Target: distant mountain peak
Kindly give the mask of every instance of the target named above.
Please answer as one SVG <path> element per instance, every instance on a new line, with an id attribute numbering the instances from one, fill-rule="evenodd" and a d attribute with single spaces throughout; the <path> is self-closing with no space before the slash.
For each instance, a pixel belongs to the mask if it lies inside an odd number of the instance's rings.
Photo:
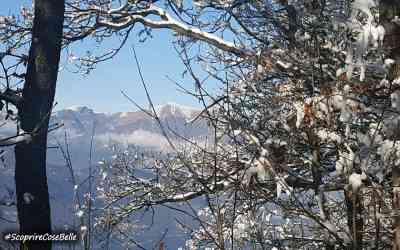
<path id="1" fill-rule="evenodd" d="M 168 102 L 165 104 L 163 104 L 155 106 L 155 109 L 158 115 L 166 115 L 170 114 L 176 116 L 182 115 L 187 118 L 190 118 L 195 113 L 199 111 L 199 110 L 193 107 L 186 106 L 182 105 L 172 102 Z"/>
<path id="2" fill-rule="evenodd" d="M 80 113 L 94 113 L 93 109 L 91 109 L 85 106 L 72 106 L 65 109 L 66 110 L 67 110 Z"/>

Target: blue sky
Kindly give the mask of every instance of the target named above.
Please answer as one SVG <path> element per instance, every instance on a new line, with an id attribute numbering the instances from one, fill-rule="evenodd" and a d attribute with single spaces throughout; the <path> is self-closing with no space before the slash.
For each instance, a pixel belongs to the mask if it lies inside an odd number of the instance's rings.
<path id="1" fill-rule="evenodd" d="M 172 37 L 171 33 L 165 30 L 153 30 L 153 38 L 141 44 L 136 33 L 140 30 L 139 26 L 131 36 L 125 47 L 115 58 L 110 61 L 99 64 L 89 75 L 83 76 L 69 71 L 65 69 L 60 72 L 57 88 L 56 99 L 58 103 L 56 110 L 72 106 L 87 106 L 92 108 L 98 112 L 115 112 L 135 110 L 136 108 L 125 98 L 121 94 L 121 90 L 125 91 L 128 95 L 138 103 L 147 107 L 147 102 L 144 91 L 141 85 L 130 46 L 134 43 L 141 65 L 143 74 L 150 90 L 154 103 L 159 104 L 163 104 L 167 102 L 175 102 L 183 105 L 192 106 L 198 106 L 198 102 L 191 97 L 183 94 L 176 89 L 178 88 L 165 77 L 167 75 L 181 83 L 186 87 L 192 88 L 192 82 L 188 79 L 183 79 L 181 75 L 184 69 L 176 54 L 171 43 Z M 30 6 L 32 1 L 22 0 L 15 0 L 3 2 L 0 10 L 0 14 L 17 13 L 21 5 Z M 96 44 L 85 41 L 74 45 L 81 50 L 91 50 L 95 49 Z M 98 52 L 102 49 L 111 49 L 107 45 L 117 45 L 117 40 L 110 39 L 106 44 L 97 49 Z"/>

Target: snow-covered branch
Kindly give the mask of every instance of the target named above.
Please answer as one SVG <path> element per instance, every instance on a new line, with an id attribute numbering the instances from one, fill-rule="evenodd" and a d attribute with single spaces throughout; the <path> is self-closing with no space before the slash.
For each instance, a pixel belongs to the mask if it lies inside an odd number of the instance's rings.
<path id="1" fill-rule="evenodd" d="M 71 40 L 80 39 L 93 33 L 98 29 L 105 28 L 116 30 L 122 30 L 134 25 L 140 23 L 147 27 L 155 29 L 168 29 L 175 32 L 179 35 L 202 41 L 224 51 L 232 53 L 243 58 L 255 56 L 254 52 L 248 49 L 241 47 L 214 34 L 202 30 L 196 27 L 187 25 L 173 17 L 165 10 L 153 4 L 146 9 L 128 11 L 128 3 L 119 8 L 110 10 L 105 10 L 98 7 L 97 8 L 93 7 L 91 9 L 83 10 L 77 13 L 73 12 L 71 18 L 73 21 L 78 15 L 80 20 L 85 19 L 86 15 L 88 19 L 92 15 L 94 15 L 96 19 L 91 28 L 86 28 L 86 32 L 77 35 L 69 36 L 67 34 L 67 39 Z M 159 20 L 149 17 L 151 16 L 156 16 Z"/>
<path id="2" fill-rule="evenodd" d="M 11 146 L 20 143 L 29 143 L 32 139 L 32 135 L 29 133 L 27 133 L 20 129 L 19 134 L 1 139 L 0 140 L 0 147 L 7 146 Z"/>

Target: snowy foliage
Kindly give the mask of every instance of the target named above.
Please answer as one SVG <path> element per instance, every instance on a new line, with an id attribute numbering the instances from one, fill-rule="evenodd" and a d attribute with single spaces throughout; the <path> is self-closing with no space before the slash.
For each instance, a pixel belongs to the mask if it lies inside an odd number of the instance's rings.
<path id="1" fill-rule="evenodd" d="M 387 57 L 383 49 L 386 32 L 380 22 L 376 1 L 255 1 L 251 3 L 233 3 L 229 1 L 195 1 L 195 11 L 186 10 L 200 23 L 205 20 L 203 10 L 214 8 L 241 22 L 231 34 L 236 43 L 246 47 L 251 55 L 246 56 L 233 52 L 234 57 L 220 46 L 198 56 L 198 62 L 210 77 L 221 82 L 221 92 L 212 96 L 200 85 L 196 92 L 209 98 L 200 118 L 208 120 L 213 133 L 205 144 L 189 142 L 176 147 L 176 152 L 168 155 L 144 156 L 142 164 L 132 163 L 120 153 L 110 166 L 111 173 L 105 177 L 111 188 L 104 196 L 111 203 L 122 198 L 127 205 L 114 211 L 119 218 L 124 218 L 131 213 L 150 207 L 166 204 L 186 204 L 198 199 L 205 199 L 208 205 L 190 215 L 198 224 L 197 228 L 182 227 L 190 236 L 185 249 L 197 249 L 201 247 L 245 249 L 257 241 L 256 249 L 313 249 L 364 244 L 377 240 L 384 246 L 389 246 L 392 235 L 382 232 L 378 239 L 375 233 L 376 216 L 373 212 L 377 205 L 375 192 L 379 192 L 379 206 L 385 207 L 379 226 L 389 230 L 391 203 L 387 177 L 393 167 L 400 164 L 398 134 L 400 95 L 393 86 L 388 73 L 396 61 Z M 354 232 L 352 215 L 362 217 L 365 231 Z M 183 53 L 190 53 L 190 48 L 195 42 L 182 38 L 178 43 Z M 220 19 L 214 25 L 215 30 L 232 31 L 226 22 Z M 183 56 L 183 63 L 196 63 Z M 355 238 L 362 234 L 364 243 Z M 292 35 L 290 29 L 297 29 Z M 147 173 L 142 176 L 138 171 Z"/>
<path id="2" fill-rule="evenodd" d="M 391 210 L 396 210 L 396 202 L 392 202 L 391 177 L 400 164 L 399 127 L 400 95 L 399 91 L 398 58 L 390 44 L 393 31 L 385 28 L 398 23 L 398 17 L 389 17 L 380 8 L 385 1 L 362 0 L 324 1 L 299 0 L 287 1 L 224 1 L 220 0 L 178 1 L 81 1 L 69 0 L 66 19 L 65 46 L 72 44 L 75 38 L 90 37 L 101 43 L 114 33 L 125 41 L 133 27 L 140 23 L 146 26 L 139 36 L 147 36 L 151 29 L 166 28 L 174 32 L 174 44 L 186 69 L 184 74 L 193 78 L 195 89 L 191 94 L 204 104 L 204 110 L 195 118 L 207 120 L 211 131 L 209 137 L 201 141 L 186 140 L 168 153 L 141 152 L 136 148 L 116 152 L 111 161 L 99 164 L 102 186 L 97 190 L 107 206 L 107 213 L 99 225 L 125 225 L 132 214 L 149 210 L 158 206 L 188 205 L 182 214 L 194 220 L 198 224 L 180 225 L 190 238 L 182 248 L 191 249 L 207 248 L 212 249 L 347 249 L 361 249 L 376 243 L 383 249 L 391 248 L 393 220 Z M 120 50 L 114 49 L 99 56 L 90 53 L 80 56 L 70 53 L 69 62 L 88 72 L 98 63 L 113 57 Z M 15 17 L 1 17 L 0 32 L 16 31 L 18 21 Z M 24 9 L 19 26 L 29 26 L 30 12 Z M 205 206 L 195 209 L 189 206 L 197 200 L 207 201 Z M 212 91 L 207 89 L 208 81 L 213 83 Z M 12 42 L 15 37 L 11 36 L 7 41 Z"/>

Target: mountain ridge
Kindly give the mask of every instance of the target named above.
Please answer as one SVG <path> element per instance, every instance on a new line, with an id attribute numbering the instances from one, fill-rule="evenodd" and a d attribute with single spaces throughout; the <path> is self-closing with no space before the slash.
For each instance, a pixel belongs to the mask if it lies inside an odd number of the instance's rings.
<path id="1" fill-rule="evenodd" d="M 131 133 L 139 129 L 154 132 L 159 132 L 157 121 L 156 121 L 146 113 L 154 114 L 151 110 L 141 111 L 141 110 L 125 112 L 106 113 L 96 112 L 92 109 L 86 106 L 74 106 L 66 109 L 59 110 L 53 113 L 51 121 L 54 123 L 62 124 L 68 129 L 78 133 L 71 133 L 77 136 L 87 133 L 92 130 L 91 127 L 95 124 L 97 132 L 101 133 L 108 132 L 117 132 L 118 134 Z M 158 105 L 154 107 L 157 115 L 164 123 L 170 127 L 178 127 L 182 128 L 183 125 L 188 125 L 188 121 L 200 112 L 198 109 L 173 103 L 169 103 L 162 105 Z"/>
<path id="2" fill-rule="evenodd" d="M 168 103 L 163 105 L 158 105 L 154 107 L 160 122 L 153 118 L 148 114 L 153 112 L 140 110 L 129 112 L 106 113 L 96 112 L 92 109 L 86 106 L 78 106 L 56 111 L 52 115 L 50 124 L 62 126 L 49 134 L 49 145 L 56 146 L 62 144 L 68 143 L 72 155 L 77 166 L 87 165 L 90 148 L 90 144 L 93 135 L 93 144 L 95 148 L 94 160 L 97 160 L 109 154 L 106 153 L 111 145 L 134 145 L 147 150 L 162 151 L 167 151 L 171 149 L 164 135 L 165 131 L 171 141 L 178 142 L 183 137 L 191 139 L 197 139 L 208 134 L 208 128 L 206 122 L 201 119 L 197 119 L 196 122 L 188 122 L 198 115 L 200 111 L 194 108 L 172 103 Z M 56 163 L 63 161 L 62 154 L 49 154 L 49 162 Z M 161 123 L 163 129 L 159 128 Z"/>

